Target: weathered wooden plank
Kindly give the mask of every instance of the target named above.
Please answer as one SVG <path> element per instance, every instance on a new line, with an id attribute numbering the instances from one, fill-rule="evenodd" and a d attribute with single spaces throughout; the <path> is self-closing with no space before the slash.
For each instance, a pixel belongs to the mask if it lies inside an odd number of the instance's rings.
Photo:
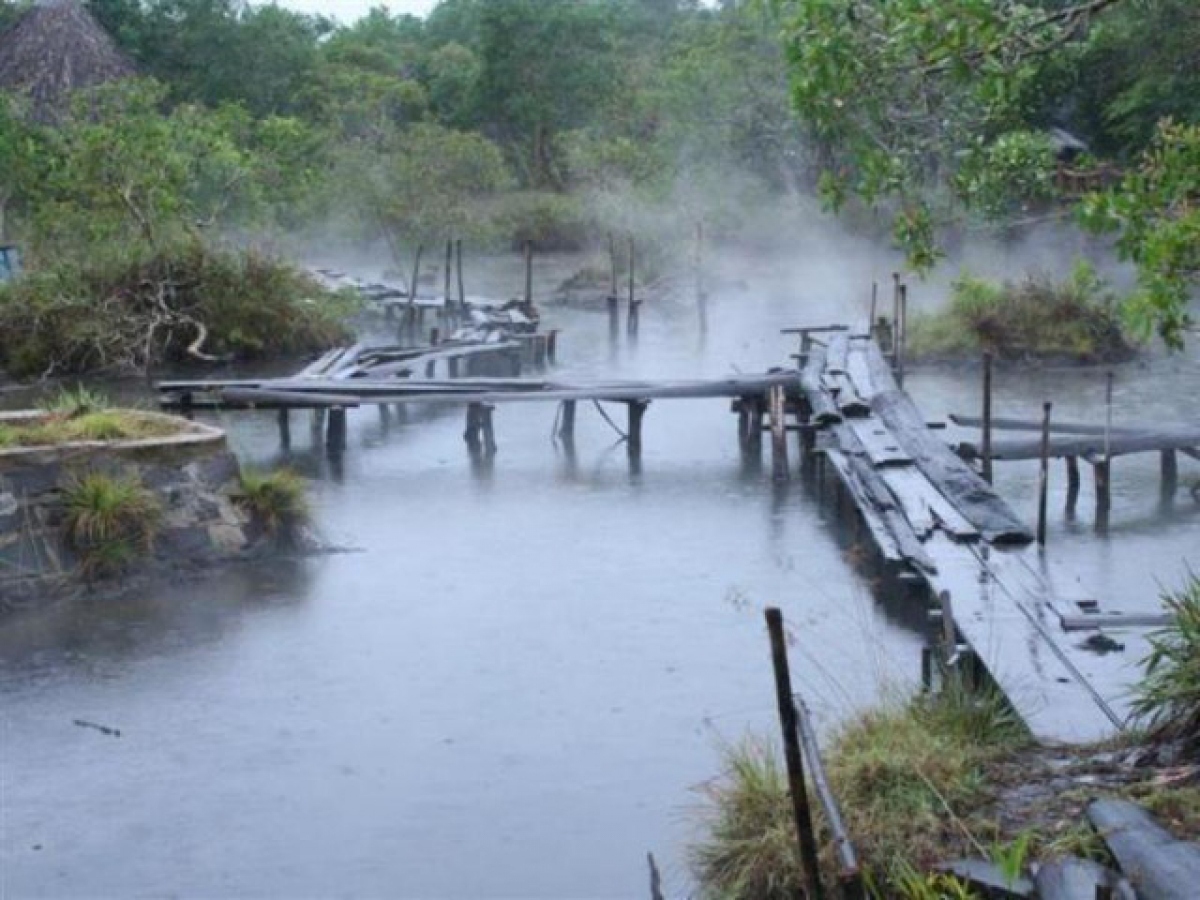
<path id="1" fill-rule="evenodd" d="M 1200 845 L 1180 841 L 1164 829 L 1139 805 L 1124 800 L 1096 800 L 1087 809 L 1088 819 L 1101 836 L 1124 873 L 1137 885 L 1138 896 L 1144 900 L 1194 900 L 1200 882 Z"/>
<path id="2" fill-rule="evenodd" d="M 876 394 L 872 399 L 872 407 L 923 473 L 964 517 L 986 538 L 993 543 L 1027 543 L 1033 540 L 1032 533 L 991 487 L 944 444 L 931 434 L 915 405 L 907 395 L 896 389 Z"/>
<path id="3" fill-rule="evenodd" d="M 846 424 L 851 428 L 871 462 L 877 467 L 896 465 L 911 465 L 913 461 L 911 456 L 902 449 L 891 433 L 881 421 L 875 418 L 849 420 Z"/>
<path id="4" fill-rule="evenodd" d="M 283 406 L 297 406 L 306 408 L 327 407 L 358 408 L 360 400 L 354 396 L 308 392 L 294 392 L 261 388 L 240 388 L 234 387 L 221 390 L 221 399 L 228 403 L 275 408 Z"/>
<path id="5" fill-rule="evenodd" d="M 899 544 L 883 520 L 879 510 L 874 507 L 857 477 L 851 469 L 849 457 L 839 449 L 827 449 L 824 454 L 853 498 L 881 555 L 889 562 L 904 563 L 905 558 L 900 549 Z"/>
<path id="6" fill-rule="evenodd" d="M 939 527 L 958 540 L 974 540 L 980 538 L 980 533 L 920 472 L 915 466 L 902 466 L 881 469 L 878 474 L 895 497 L 900 507 L 908 514 L 910 507 L 919 512 L 920 528 L 914 520 L 914 530 L 921 534 L 926 534 L 934 528 Z"/>
<path id="7" fill-rule="evenodd" d="M 811 350 L 805 366 L 801 374 L 801 387 L 808 401 L 812 414 L 812 420 L 815 424 L 823 426 L 842 422 L 842 416 L 833 397 L 823 383 L 822 376 L 826 363 L 826 349 L 818 347 Z"/>

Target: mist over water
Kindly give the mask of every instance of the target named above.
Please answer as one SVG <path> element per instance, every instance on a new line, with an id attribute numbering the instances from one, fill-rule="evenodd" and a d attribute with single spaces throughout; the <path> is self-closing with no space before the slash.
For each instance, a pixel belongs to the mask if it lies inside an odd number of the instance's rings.
<path id="1" fill-rule="evenodd" d="M 630 897 L 646 894 L 645 852 L 654 851 L 675 897 L 688 892 L 684 847 L 699 829 L 696 786 L 719 772 L 719 746 L 750 731 L 774 735 L 774 700 L 761 608 L 779 604 L 794 631 L 793 676 L 827 733 L 848 713 L 900 691 L 917 677 L 923 611 L 910 597 L 876 597 L 835 527 L 839 510 L 796 481 L 783 490 L 742 466 L 727 401 L 656 401 L 647 413 L 641 470 L 633 470 L 609 423 L 581 403 L 574 459 L 552 442 L 553 404 L 504 404 L 495 411 L 499 453 L 490 467 L 473 466 L 463 444 L 461 410 L 413 411 L 408 422 L 385 427 L 372 408 L 351 412 L 347 457 L 334 467 L 295 421 L 291 454 L 279 450 L 273 413 L 215 415 L 245 465 L 290 464 L 312 478 L 317 523 L 328 540 L 350 552 L 215 573 L 112 604 L 65 602 L 0 626 L 0 892 L 17 896 L 359 896 L 495 898 Z M 782 224 L 770 248 L 710 251 L 711 329 L 702 342 L 688 289 L 643 309 L 639 342 L 610 350 L 604 313 L 543 306 L 544 328 L 562 328 L 556 378 L 717 376 L 786 365 L 796 346 L 778 330 L 794 324 L 866 320 L 872 279 L 888 285 L 898 259 L 829 225 Z M 1157 507 L 1157 459 L 1118 460 L 1110 534 L 1091 533 L 1085 489 L 1077 522 L 1052 517 L 1050 558 L 1079 591 L 1123 609 L 1152 603 L 1155 577 L 1171 581 L 1200 538 L 1200 513 L 1183 498 L 1167 513 Z M 1116 421 L 1198 416 L 1200 400 L 1184 389 L 1200 372 L 1195 351 L 1118 370 Z M 1049 395 L 1066 418 L 1102 421 L 1103 373 L 1006 370 L 997 377 L 998 414 L 1030 414 Z M 914 371 L 908 384 L 930 420 L 978 407 L 977 375 L 970 370 Z M 468 259 L 467 292 L 516 295 L 523 283 L 519 258 Z M 1032 521 L 1033 467 L 1001 465 L 999 489 Z M 1031 249 L 973 248 L 962 257 L 1017 277 Z M 586 260 L 563 254 L 536 261 L 539 299 Z M 919 308 L 938 304 L 945 277 L 912 288 Z M 73 725 L 77 718 L 121 729 L 119 739 Z M 1054 479 L 1052 509 L 1061 509 L 1065 479 Z M 341 260 L 363 275 L 378 260 Z"/>

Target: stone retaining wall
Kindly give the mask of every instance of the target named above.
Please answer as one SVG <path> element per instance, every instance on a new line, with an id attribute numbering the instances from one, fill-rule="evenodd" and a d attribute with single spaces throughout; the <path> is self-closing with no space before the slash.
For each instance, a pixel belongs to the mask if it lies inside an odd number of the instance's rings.
<path id="1" fill-rule="evenodd" d="M 196 566 L 241 556 L 249 543 L 249 521 L 231 499 L 239 484 L 240 469 L 237 459 L 228 449 L 224 432 L 218 428 L 161 415 L 180 429 L 178 434 L 163 438 L 106 442 L 82 442 L 45 447 L 0 449 L 0 607 L 49 594 L 79 581 L 78 562 L 62 535 L 66 511 L 64 488 L 74 479 L 91 472 L 134 478 L 157 495 L 163 512 L 160 526 L 145 565 Z M 37 412 L 0 413 L 0 423 L 31 419 Z"/>

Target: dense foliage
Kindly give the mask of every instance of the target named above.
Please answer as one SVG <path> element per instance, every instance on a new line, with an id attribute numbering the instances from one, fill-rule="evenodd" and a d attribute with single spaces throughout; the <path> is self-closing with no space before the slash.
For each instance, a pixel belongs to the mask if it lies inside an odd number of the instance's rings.
<path id="1" fill-rule="evenodd" d="M 1200 190 L 1200 106 L 1195 48 L 1200 40 L 1200 6 L 1188 0 L 1024 0 L 774 0 L 782 20 L 795 106 L 828 150 L 821 182 L 826 200 L 836 209 L 852 199 L 891 212 L 895 235 L 919 270 L 936 261 L 939 226 L 965 211 L 989 217 L 1042 211 L 1047 203 L 1090 190 L 1080 207 L 1084 224 L 1117 235 L 1119 251 L 1139 267 L 1139 292 L 1128 308 L 1130 323 L 1142 334 L 1154 329 L 1170 344 L 1178 345 L 1192 322 L 1186 311 L 1196 277 L 1200 217 L 1194 201 Z M 1082 148 L 1063 137 L 1060 127 L 1078 135 L 1093 154 L 1071 159 Z M 1116 165 L 1125 175 L 1109 187 Z M 1104 155 L 1112 165 L 1098 165 L 1093 155 Z"/>
<path id="2" fill-rule="evenodd" d="M 1197 274 L 1200 84 L 1194 49 L 1200 41 L 1200 4 L 1177 0 L 721 0 L 442 0 L 425 20 L 376 9 L 352 25 L 237 0 L 85 0 L 144 77 L 104 89 L 53 130 L 32 123 L 19 97 L 0 103 L 0 229 L 30 247 L 35 261 L 115 240 L 153 244 L 216 233 L 285 234 L 386 242 L 405 266 L 417 242 L 438 243 L 451 236 L 568 246 L 608 228 L 628 228 L 635 209 L 658 203 L 671 210 L 683 235 L 701 218 L 714 233 L 761 199 L 818 190 L 835 209 L 853 202 L 890 213 L 896 237 L 918 270 L 936 263 L 941 227 L 965 216 L 1007 220 L 1057 214 L 1076 200 L 1086 225 L 1112 233 L 1141 276 L 1128 319 L 1139 334 L 1155 330 L 1175 345 L 1191 325 L 1186 306 Z M 13 19 L 26 0 L 0 0 L 0 24 Z"/>

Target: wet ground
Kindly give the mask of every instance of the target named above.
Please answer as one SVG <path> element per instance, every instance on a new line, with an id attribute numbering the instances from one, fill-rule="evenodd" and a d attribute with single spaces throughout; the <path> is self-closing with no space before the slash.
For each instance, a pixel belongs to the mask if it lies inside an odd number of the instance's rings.
<path id="1" fill-rule="evenodd" d="M 110 604 L 67 603 L 0 624 L 0 897 L 335 896 L 494 898 L 630 897 L 647 895 L 646 851 L 656 852 L 672 896 L 686 892 L 685 847 L 698 825 L 694 787 L 718 770 L 721 743 L 773 727 L 773 693 L 761 608 L 780 604 L 795 630 L 793 676 L 826 727 L 917 677 L 922 614 L 903 598 L 875 596 L 831 526 L 838 512 L 795 483 L 783 491 L 741 465 L 727 402 L 656 402 L 648 412 L 641 471 L 632 470 L 614 431 L 594 411 L 581 406 L 575 459 L 551 443 L 554 407 L 520 404 L 496 411 L 499 454 L 487 470 L 471 464 L 461 442 L 461 412 L 437 412 L 385 429 L 372 409 L 354 412 L 344 464 L 332 467 L 294 425 L 291 457 L 280 454 L 273 415 L 216 416 L 245 462 L 263 467 L 286 462 L 312 477 L 315 517 L 324 536 L 348 552 L 233 571 Z M 713 376 L 783 364 L 793 348 L 778 327 L 865 315 L 870 263 L 812 253 L 791 262 L 740 260 L 715 293 L 709 339 L 702 345 L 687 305 L 645 309 L 639 346 L 611 355 L 603 315 L 550 309 L 549 325 L 563 328 L 560 375 Z M 1107 536 L 1092 533 L 1086 488 L 1077 521 L 1055 515 L 1049 534 L 1055 562 L 1084 592 L 1127 606 L 1152 602 L 1155 580 L 1176 581 L 1200 536 L 1200 513 L 1188 500 L 1165 512 L 1158 505 L 1156 457 L 1114 465 L 1114 508 Z M 1200 371 L 1194 355 L 1119 371 L 1116 420 L 1200 415 Z M 1102 372 L 1034 373 L 1017 368 L 997 378 L 998 413 L 1030 414 L 1048 393 L 1067 417 L 1101 421 Z M 912 374 L 909 385 L 931 418 L 977 407 L 977 374 L 939 370 Z M 1034 467 L 1003 467 L 998 483 L 1020 513 L 1033 519 Z M 504 260 L 470 275 L 491 285 L 521 284 L 515 261 Z M 541 263 L 542 289 L 570 272 L 578 260 Z M 74 724 L 77 719 L 121 730 L 119 737 Z M 1185 459 L 1183 477 L 1200 476 Z"/>

